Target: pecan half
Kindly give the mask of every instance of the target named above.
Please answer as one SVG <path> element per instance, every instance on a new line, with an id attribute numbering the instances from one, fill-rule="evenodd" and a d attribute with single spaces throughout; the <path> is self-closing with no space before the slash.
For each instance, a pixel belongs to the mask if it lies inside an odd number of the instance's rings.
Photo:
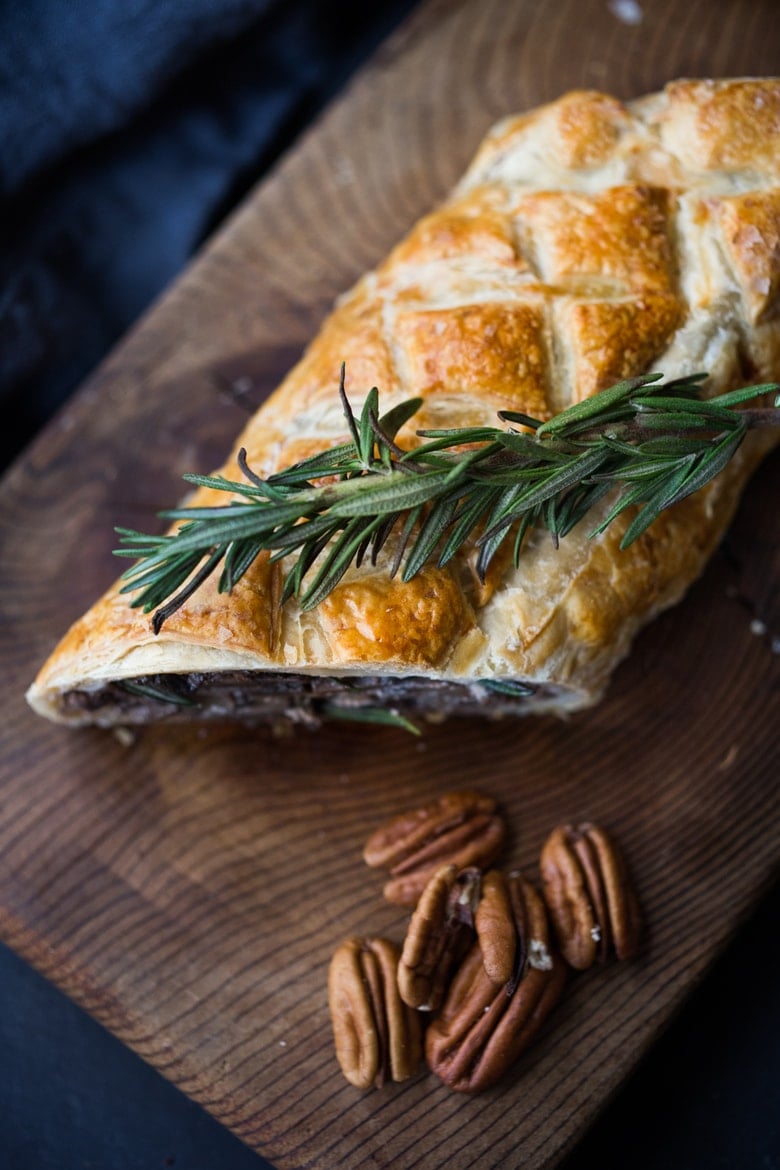
<path id="1" fill-rule="evenodd" d="M 597 960 L 604 963 L 612 950 L 621 959 L 633 958 L 637 952 L 640 933 L 640 914 L 637 899 L 623 859 L 614 842 L 603 829 L 588 822 L 579 825 L 565 824 L 554 829 L 541 851 L 540 867 L 545 897 L 562 954 L 572 967 L 583 971 Z"/>
<path id="2" fill-rule="evenodd" d="M 400 1000 L 397 987 L 398 948 L 390 941 L 380 938 L 351 938 L 343 943 L 333 955 L 329 972 L 329 1003 L 337 1058 L 344 1075 L 350 1083 L 361 1089 L 383 1085 L 386 1080 L 401 1081 L 415 1074 L 422 1058 L 421 1030 L 418 1015 Z"/>
<path id="3" fill-rule="evenodd" d="M 453 971 L 469 949 L 474 937 L 474 919 L 481 886 L 481 872 L 474 867 L 459 872 L 457 865 L 448 865 L 436 872 L 423 890 L 409 924 L 398 967 L 398 985 L 401 998 L 408 1006 L 429 1012 L 440 1005 Z"/>
<path id="4" fill-rule="evenodd" d="M 506 882 L 501 874 L 493 871 L 483 876 L 475 866 L 459 871 L 456 865 L 448 865 L 436 872 L 425 887 L 409 924 L 398 968 L 399 993 L 406 1004 L 419 1010 L 432 1011 L 440 1006 L 452 975 L 472 944 L 475 934 L 480 942 L 485 968 L 492 981 L 499 984 L 507 982 L 511 977 L 515 958 L 515 930 Z"/>
<path id="5" fill-rule="evenodd" d="M 368 866 L 391 868 L 392 879 L 384 887 L 384 898 L 395 904 L 414 907 L 430 877 L 443 865 L 453 862 L 460 870 L 474 865 L 485 869 L 497 858 L 503 845 L 506 833 L 503 821 L 496 811 L 496 801 L 475 791 L 459 791 L 446 794 L 425 806 L 392 819 L 374 832 L 366 843 L 363 855 Z"/>
<path id="6" fill-rule="evenodd" d="M 519 875 L 511 875 L 508 885 L 517 939 L 515 974 L 505 986 L 497 987 L 487 975 L 479 943 L 475 944 L 457 971 L 441 1009 L 432 1020 L 426 1035 L 426 1057 L 431 1070 L 449 1087 L 461 1092 L 476 1092 L 495 1084 L 533 1040 L 560 996 L 566 979 L 566 966 L 551 950 L 547 918 L 543 901 L 532 885 Z"/>
<path id="7" fill-rule="evenodd" d="M 507 983 L 512 977 L 515 967 L 517 940 L 509 888 L 505 877 L 499 871 L 491 870 L 483 875 L 481 885 L 481 894 L 475 914 L 475 930 L 482 954 L 485 971 L 492 982 L 499 985 Z"/>

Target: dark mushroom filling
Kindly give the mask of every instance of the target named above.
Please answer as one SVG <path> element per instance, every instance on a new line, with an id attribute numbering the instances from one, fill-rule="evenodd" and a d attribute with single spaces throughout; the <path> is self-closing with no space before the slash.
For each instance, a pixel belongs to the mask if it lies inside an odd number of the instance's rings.
<path id="1" fill-rule="evenodd" d="M 216 719 L 254 723 L 301 723 L 316 726 L 330 718 L 349 718 L 352 713 L 383 709 L 413 719 L 437 721 L 453 715 L 498 717 L 521 714 L 560 694 L 555 688 L 510 681 L 472 681 L 461 683 L 414 676 L 338 676 L 275 672 L 222 672 L 154 675 L 108 682 L 97 689 L 72 690 L 62 699 L 64 712 L 88 711 L 97 715 L 97 722 L 138 724 L 158 720 Z"/>

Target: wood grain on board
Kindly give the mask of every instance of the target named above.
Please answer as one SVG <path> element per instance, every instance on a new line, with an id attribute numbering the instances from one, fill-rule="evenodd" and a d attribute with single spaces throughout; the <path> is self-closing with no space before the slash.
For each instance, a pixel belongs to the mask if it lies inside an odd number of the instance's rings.
<path id="1" fill-rule="evenodd" d="M 111 553 L 113 524 L 147 527 L 155 511 L 179 497 L 181 473 L 218 465 L 247 415 L 294 361 L 331 302 L 453 184 L 493 120 L 583 85 L 635 97 L 677 77 L 777 73 L 778 37 L 774 0 L 656 2 L 437 0 L 422 5 L 229 222 L 197 262 L 52 423 L 4 481 L 0 518 L 4 725 L 0 817 L 0 936 L 61 988 L 282 1170 L 364 1166 L 482 1168 L 554 1165 L 568 1150 L 669 1019 L 770 881 L 777 856 L 778 627 L 777 457 L 758 471 L 724 547 L 685 601 L 643 633 L 600 708 L 565 722 L 545 718 L 495 725 L 464 721 L 430 729 L 421 743 L 393 729 L 338 726 L 288 739 L 240 728 L 153 728 L 126 745 L 109 733 L 65 731 L 38 720 L 23 703 L 22 693 L 56 640 L 117 573 Z M 403 934 L 404 916 L 381 902 L 381 877 L 364 869 L 359 855 L 365 837 L 385 817 L 464 783 L 498 796 L 513 830 L 505 861 L 535 874 L 539 847 L 552 824 L 570 816 L 602 821 L 622 842 L 641 893 L 648 928 L 641 960 L 576 977 L 541 1040 L 499 1089 L 472 1100 L 449 1092 L 428 1076 L 362 1095 L 341 1079 L 332 1050 L 325 991 L 327 965 L 336 944 L 351 933 Z"/>

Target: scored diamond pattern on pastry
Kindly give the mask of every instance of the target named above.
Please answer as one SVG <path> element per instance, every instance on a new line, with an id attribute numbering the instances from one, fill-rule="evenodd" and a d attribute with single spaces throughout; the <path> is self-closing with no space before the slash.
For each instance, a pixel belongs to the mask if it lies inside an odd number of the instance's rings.
<path id="1" fill-rule="evenodd" d="M 395 327 L 397 345 L 405 363 L 406 385 L 411 392 L 425 396 L 426 425 L 463 425 L 471 399 L 476 399 L 494 412 L 503 409 L 520 409 L 548 418 L 548 366 L 544 301 L 540 297 L 537 301 L 472 303 L 449 308 L 400 312 L 396 318 Z M 442 396 L 448 401 L 437 410 L 436 398 Z M 438 413 L 444 416 L 435 422 L 426 421 Z"/>

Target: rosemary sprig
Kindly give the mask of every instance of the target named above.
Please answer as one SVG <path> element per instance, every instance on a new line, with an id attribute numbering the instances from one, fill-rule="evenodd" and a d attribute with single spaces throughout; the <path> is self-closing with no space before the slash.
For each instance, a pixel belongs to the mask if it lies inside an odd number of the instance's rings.
<path id="1" fill-rule="evenodd" d="M 374 707 L 363 707 L 359 708 L 343 707 L 333 703 L 323 703 L 320 708 L 320 713 L 331 720 L 353 722 L 359 722 L 396 727 L 417 736 L 421 735 L 420 728 L 408 719 L 392 708 Z"/>
<path id="2" fill-rule="evenodd" d="M 777 384 L 752 386 L 708 399 L 699 398 L 704 373 L 662 383 L 660 373 L 625 380 L 543 422 L 520 412 L 500 411 L 504 426 L 418 431 L 424 443 L 407 451 L 396 443 L 397 432 L 418 410 L 422 400 L 412 398 L 380 416 L 378 391 L 372 388 L 357 418 L 345 394 L 343 366 L 339 392 L 351 440 L 262 480 L 248 467 L 244 450 L 238 460 L 246 482 L 215 476 L 186 475 L 185 481 L 241 497 L 222 506 L 177 508 L 161 513 L 166 520 L 183 522 L 175 531 L 157 537 L 117 527 L 122 546 L 115 554 L 137 560 L 125 574 L 123 592 L 135 592 L 131 604 L 153 613 L 154 632 L 220 567 L 219 591 L 229 592 L 262 550 L 270 550 L 272 560 L 295 556 L 282 590 L 282 602 L 295 595 L 303 609 L 313 608 L 332 591 L 351 565 L 376 560 L 392 532 L 400 533 L 391 569 L 407 581 L 432 559 L 442 567 L 470 540 L 478 545 L 477 571 L 483 579 L 498 548 L 511 536 L 516 565 L 529 529 L 547 528 L 557 544 L 609 493 L 617 489 L 616 499 L 590 535 L 601 533 L 625 508 L 637 508 L 620 544 L 623 549 L 639 537 L 665 509 L 702 487 L 727 465 L 751 427 L 780 425 L 780 396 L 772 408 L 734 409 L 759 396 L 780 390 Z"/>
<path id="3" fill-rule="evenodd" d="M 174 705 L 191 707 L 196 705 L 192 700 L 180 694 L 170 687 L 159 684 L 150 683 L 142 679 L 124 679 L 116 683 L 120 688 L 132 695 L 150 699 L 155 702 L 169 703 Z"/>

